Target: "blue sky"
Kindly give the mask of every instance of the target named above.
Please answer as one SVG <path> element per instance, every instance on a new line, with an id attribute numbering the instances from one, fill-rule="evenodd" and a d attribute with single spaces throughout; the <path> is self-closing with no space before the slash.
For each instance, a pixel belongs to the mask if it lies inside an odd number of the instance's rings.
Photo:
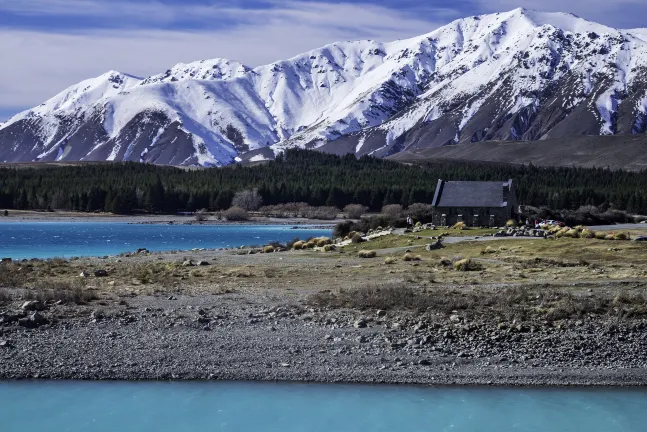
<path id="1" fill-rule="evenodd" d="M 519 7 L 550 11 L 567 11 L 598 22 L 620 28 L 646 27 L 647 0 L 485 0 L 349 0 L 345 1 L 241 0 L 0 0 L 0 121 L 21 110 L 37 105 L 70 85 L 109 70 L 117 70 L 141 76 L 162 72 L 176 63 L 218 57 L 235 59 L 252 66 L 283 59 L 334 41 L 367 38 L 388 41 L 427 33 L 455 19 L 471 15 L 510 10 Z"/>

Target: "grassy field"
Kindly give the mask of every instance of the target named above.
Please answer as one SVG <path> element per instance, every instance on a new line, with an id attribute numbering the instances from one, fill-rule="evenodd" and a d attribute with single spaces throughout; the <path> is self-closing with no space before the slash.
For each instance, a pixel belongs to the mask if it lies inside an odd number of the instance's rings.
<path id="1" fill-rule="evenodd" d="M 180 293 L 193 295 L 255 292 L 298 299 L 325 306 L 364 308 L 384 307 L 405 309 L 422 307 L 446 314 L 456 309 L 467 310 L 472 314 L 518 314 L 522 316 L 576 316 L 583 313 L 642 315 L 647 308 L 647 243 L 564 238 L 553 240 L 525 240 L 509 238 L 493 241 L 466 241 L 450 244 L 439 250 L 427 251 L 422 247 L 432 240 L 398 235 L 390 235 L 363 243 L 350 245 L 334 252 L 296 251 L 248 255 L 245 251 L 169 253 L 104 259 L 93 258 L 73 260 L 54 259 L 0 264 L 0 304 L 15 300 L 37 299 L 79 304 L 111 301 L 127 301 L 130 296 Z M 209 261 L 206 266 L 184 266 L 186 259 Z M 358 255 L 361 250 L 375 252 L 375 257 L 364 258 Z M 95 270 L 106 270 L 106 277 L 95 277 Z"/>

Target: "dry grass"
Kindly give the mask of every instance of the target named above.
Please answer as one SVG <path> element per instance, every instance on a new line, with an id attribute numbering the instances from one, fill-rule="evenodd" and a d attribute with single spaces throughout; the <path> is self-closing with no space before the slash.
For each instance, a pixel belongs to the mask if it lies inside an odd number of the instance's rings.
<path id="1" fill-rule="evenodd" d="M 524 320 L 541 319 L 552 321 L 595 315 L 613 316 L 622 318 L 647 316 L 647 298 L 644 290 L 624 291 L 614 296 L 604 292 L 599 292 L 595 294 L 551 288 L 514 287 L 497 290 L 473 288 L 451 288 L 442 286 L 431 288 L 420 288 L 401 283 L 373 284 L 351 289 L 341 289 L 337 294 L 327 290 L 309 296 L 308 303 L 322 307 L 359 309 L 364 310 L 406 310 L 423 311 L 449 314 L 458 311 L 468 317 L 518 319 Z"/>
<path id="2" fill-rule="evenodd" d="M 304 249 L 305 244 L 306 243 L 302 241 L 298 241 L 294 243 L 292 247 L 295 250 L 299 250 Z"/>
<path id="3" fill-rule="evenodd" d="M 97 295 L 94 291 L 86 289 L 84 281 L 80 279 L 71 282 L 49 281 L 45 280 L 41 281 L 34 287 L 23 291 L 22 298 L 26 300 L 37 300 L 43 302 L 56 302 L 61 301 L 65 303 L 71 303 L 80 305 L 85 304 L 97 299 Z"/>
<path id="4" fill-rule="evenodd" d="M 469 258 L 465 258 L 467 259 L 462 259 L 457 261 L 453 263 L 453 267 L 455 271 L 461 271 L 465 272 L 470 271 L 479 271 L 483 269 L 481 264 Z"/>
<path id="5" fill-rule="evenodd" d="M 418 261 L 422 261 L 422 259 L 421 255 L 415 255 L 410 253 L 406 253 L 403 257 L 402 260 L 405 262 Z"/>
<path id="6" fill-rule="evenodd" d="M 377 252 L 374 250 L 362 250 L 358 252 L 358 257 L 361 258 L 374 258 L 377 256 Z"/>

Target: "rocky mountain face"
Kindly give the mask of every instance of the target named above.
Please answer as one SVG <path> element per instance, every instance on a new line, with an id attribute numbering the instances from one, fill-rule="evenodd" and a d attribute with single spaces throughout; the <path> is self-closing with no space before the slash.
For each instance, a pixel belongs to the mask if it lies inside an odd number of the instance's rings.
<path id="1" fill-rule="evenodd" d="M 389 43 L 362 41 L 335 43 L 293 58 L 253 69 L 231 60 L 217 59 L 177 65 L 161 74 L 142 79 L 114 71 L 71 87 L 39 106 L 19 114 L 0 126 L 0 162 L 129 160 L 161 164 L 217 166 L 244 160 L 259 161 L 290 147 L 316 148 L 340 154 L 387 156 L 400 152 L 457 144 L 464 145 L 491 140 L 533 141 L 587 135 L 641 134 L 647 132 L 647 30 L 617 30 L 567 14 L 537 12 L 521 9 L 509 12 L 461 19 L 421 37 Z"/>

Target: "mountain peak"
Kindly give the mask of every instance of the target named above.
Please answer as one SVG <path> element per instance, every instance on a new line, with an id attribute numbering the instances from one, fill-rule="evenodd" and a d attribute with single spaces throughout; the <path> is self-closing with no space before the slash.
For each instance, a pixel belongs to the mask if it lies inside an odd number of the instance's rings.
<path id="1" fill-rule="evenodd" d="M 336 42 L 282 61 L 251 69 L 237 61 L 219 58 L 177 64 L 163 73 L 140 79 L 114 70 L 72 86 L 48 101 L 0 126 L 0 161 L 65 160 L 132 160 L 175 165 L 223 165 L 239 160 L 269 158 L 285 147 L 308 147 L 343 154 L 386 156 L 403 150 L 471 143 L 489 140 L 538 140 L 579 135 L 629 134 L 647 132 L 647 32 L 616 30 L 567 13 L 541 12 L 520 8 L 511 11 L 459 19 L 426 35 L 389 43 L 370 41 Z M 70 147 L 60 151 L 61 142 Z"/>

